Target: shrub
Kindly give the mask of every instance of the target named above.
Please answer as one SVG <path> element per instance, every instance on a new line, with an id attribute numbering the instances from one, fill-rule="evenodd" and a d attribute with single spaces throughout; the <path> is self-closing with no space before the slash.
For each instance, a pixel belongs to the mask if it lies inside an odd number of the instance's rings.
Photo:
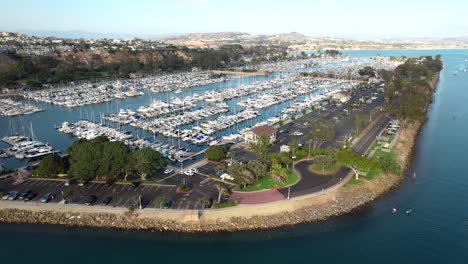
<path id="1" fill-rule="evenodd" d="M 223 147 L 219 146 L 210 146 L 205 152 L 205 156 L 208 160 L 215 161 L 221 161 L 226 155 L 225 149 Z"/>

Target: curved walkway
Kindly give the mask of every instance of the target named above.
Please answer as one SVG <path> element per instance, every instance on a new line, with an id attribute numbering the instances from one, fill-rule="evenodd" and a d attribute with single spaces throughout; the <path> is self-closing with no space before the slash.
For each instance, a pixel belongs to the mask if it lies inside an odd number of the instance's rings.
<path id="1" fill-rule="evenodd" d="M 350 168 L 342 167 L 334 174 L 330 175 L 322 175 L 314 173 L 309 170 L 309 166 L 314 162 L 311 160 L 303 160 L 298 162 L 294 165 L 294 169 L 299 173 L 301 177 L 300 181 L 296 184 L 290 187 L 290 198 L 295 197 L 303 195 L 311 194 L 317 192 L 323 191 L 345 180 L 346 175 L 350 172 Z M 288 188 L 278 189 L 285 196 L 287 196 Z"/>

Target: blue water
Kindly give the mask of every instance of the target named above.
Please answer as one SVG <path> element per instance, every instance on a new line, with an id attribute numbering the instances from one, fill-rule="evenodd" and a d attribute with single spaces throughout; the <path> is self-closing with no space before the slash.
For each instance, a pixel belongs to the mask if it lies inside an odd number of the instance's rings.
<path id="1" fill-rule="evenodd" d="M 389 193 L 377 201 L 355 213 L 321 222 L 280 229 L 230 234 L 204 234 L 192 235 L 169 233 L 71 228 L 62 227 L 0 224 L 0 255 L 3 262 L 14 261 L 18 263 L 55 263 L 59 262 L 74 263 L 98 262 L 109 263 L 131 263 L 139 261 L 155 263 L 178 263 L 182 262 L 205 263 L 396 263 L 466 263 L 468 255 L 468 186 L 467 182 L 468 158 L 465 154 L 468 147 L 466 136 L 468 129 L 468 73 L 460 73 L 454 77 L 453 71 L 468 64 L 463 60 L 468 59 L 468 50 L 445 50 L 441 51 L 389 51 L 351 52 L 355 55 L 367 55 L 371 54 L 416 56 L 439 53 L 443 55 L 444 66 L 427 122 L 418 139 L 414 161 L 409 171 L 417 171 L 417 180 L 407 180 L 400 188 Z M 400 210 L 394 216 L 390 211 L 394 206 Z M 412 207 L 412 214 L 408 216 L 402 212 Z"/>

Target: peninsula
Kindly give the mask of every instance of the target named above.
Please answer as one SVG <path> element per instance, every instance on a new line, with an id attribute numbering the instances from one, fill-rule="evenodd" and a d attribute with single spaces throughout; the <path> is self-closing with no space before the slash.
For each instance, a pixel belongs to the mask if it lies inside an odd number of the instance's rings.
<path id="1" fill-rule="evenodd" d="M 0 203 L 0 222 L 64 224 L 65 225 L 178 231 L 186 232 L 236 231 L 278 227 L 325 219 L 350 212 L 365 205 L 398 185 L 411 172 L 407 171 L 419 131 L 424 122 L 442 67 L 441 56 L 397 59 L 393 67 L 387 67 L 392 60 L 374 60 L 372 66 L 364 65 L 341 69 L 320 70 L 320 76 L 329 75 L 329 79 L 314 77 L 314 74 L 298 74 L 236 90 L 244 94 L 220 93 L 207 95 L 203 100 L 214 98 L 241 98 L 253 90 L 257 92 L 269 91 L 260 96 L 236 101 L 237 105 L 250 109 L 219 120 L 206 122 L 189 130 L 176 127 L 200 121 L 194 115 L 211 115 L 207 112 L 183 112 L 194 107 L 185 102 L 175 106 L 167 106 L 168 111 L 178 111 L 178 115 L 170 116 L 157 112 L 151 113 L 163 121 L 145 123 L 146 117 L 142 114 L 134 120 L 130 109 L 120 113 L 113 120 L 174 138 L 178 141 L 198 145 L 209 144 L 194 161 L 188 162 L 196 154 L 180 146 L 153 144 L 147 139 L 131 139 L 117 129 L 89 121 L 73 124 L 67 122 L 58 127 L 59 131 L 80 137 L 67 151 L 67 155 L 49 155 L 33 166 L 13 172 L 5 171 L 0 182 L 3 199 Z M 242 130 L 239 135 L 226 136 L 207 142 L 210 135 L 254 118 L 264 109 L 321 90 L 321 96 L 314 95 L 303 101 L 297 101 L 282 109 L 283 116 L 266 120 Z M 331 55 L 312 59 L 323 61 L 338 61 L 342 58 Z M 213 116 L 222 113 L 223 106 L 219 104 L 209 110 Z M 21 139 L 11 136 L 3 139 L 17 146 Z M 282 87 L 291 82 L 295 83 L 294 89 Z M 170 122 L 181 124 L 170 127 L 164 126 Z M 284 69 L 285 65 L 275 64 L 276 69 Z M 265 68 L 273 67 L 265 63 Z M 37 94 L 30 98 L 39 98 Z"/>

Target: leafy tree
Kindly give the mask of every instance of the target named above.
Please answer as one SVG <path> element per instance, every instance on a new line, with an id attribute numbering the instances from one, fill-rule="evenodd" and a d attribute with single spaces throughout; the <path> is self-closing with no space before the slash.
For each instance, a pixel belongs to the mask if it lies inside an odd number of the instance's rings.
<path id="1" fill-rule="evenodd" d="M 219 161 L 225 158 L 226 155 L 225 150 L 223 147 L 219 146 L 210 146 L 205 152 L 205 157 L 209 160 L 215 161 Z"/>
<path id="2" fill-rule="evenodd" d="M 215 185 L 218 191 L 218 203 L 220 203 L 223 195 L 229 195 L 231 194 L 231 190 L 229 189 L 228 185 L 222 182 L 216 182 Z"/>
<path id="3" fill-rule="evenodd" d="M 63 200 L 67 203 L 71 203 L 73 195 L 73 190 L 69 189 L 68 190 L 64 190 L 61 195 L 62 195 L 62 200 Z"/>
<path id="4" fill-rule="evenodd" d="M 267 135 L 264 134 L 259 137 L 258 136 L 257 142 L 251 142 L 250 145 L 249 144 L 251 150 L 253 150 L 258 160 L 265 160 L 267 157 L 267 150 L 269 146 L 270 142 L 270 139 L 268 135 Z"/>
<path id="5" fill-rule="evenodd" d="M 204 196 L 197 198 L 197 203 L 200 204 L 200 205 L 203 209 L 208 207 L 211 203 L 210 199 L 208 197 Z"/>
<path id="6" fill-rule="evenodd" d="M 50 178 L 56 177 L 58 174 L 62 174 L 67 172 L 68 168 L 68 160 L 67 158 L 63 158 L 55 154 L 49 154 L 40 161 L 38 166 L 34 171 L 34 175 L 39 177 Z"/>
<path id="7" fill-rule="evenodd" d="M 297 140 L 293 139 L 288 143 L 289 148 L 292 153 L 294 156 L 299 147 Z"/>
<path id="8" fill-rule="evenodd" d="M 239 179 L 244 188 L 246 188 L 247 185 L 253 183 L 255 179 L 255 175 L 254 174 L 251 170 L 246 167 L 243 167 L 240 173 L 240 177 Z"/>
<path id="9" fill-rule="evenodd" d="M 359 75 L 363 76 L 374 77 L 376 76 L 374 68 L 373 68 L 369 66 L 365 66 L 365 67 L 361 69 L 358 71 Z"/>
<path id="10" fill-rule="evenodd" d="M 241 163 L 235 162 L 233 162 L 232 165 L 227 168 L 228 175 L 229 173 L 233 178 L 238 179 L 241 177 L 241 172 L 244 167 Z"/>
<path id="11" fill-rule="evenodd" d="M 329 121 L 322 119 L 318 118 L 320 119 L 317 119 L 311 123 L 311 133 L 305 136 L 310 140 L 309 145 L 309 153 L 310 151 L 310 145 L 313 144 L 313 149 L 315 149 L 320 146 L 325 142 L 333 139 L 335 135 L 335 129 L 333 121 L 329 120 Z"/>
<path id="12" fill-rule="evenodd" d="M 379 163 L 384 172 L 388 172 L 393 173 L 399 175 L 401 172 L 401 168 L 395 159 L 392 158 L 387 156 L 382 156 L 384 157 L 379 157 L 378 160 Z"/>
<path id="13" fill-rule="evenodd" d="M 292 159 L 289 153 L 285 152 L 279 152 L 277 156 L 277 161 L 286 166 L 286 167 L 289 171 L 289 166 L 292 162 Z"/>
<path id="14" fill-rule="evenodd" d="M 331 166 L 334 162 L 332 158 L 330 156 L 326 155 L 319 155 L 314 158 L 314 163 L 321 167 L 322 167 L 322 171 L 324 171 L 326 167 L 327 167 Z"/>
<path id="15" fill-rule="evenodd" d="M 148 147 L 146 147 L 138 150 L 133 153 L 133 157 L 134 157 L 133 161 L 135 162 L 135 168 L 136 172 L 140 174 L 142 180 L 145 180 L 147 175 L 151 173 L 157 169 L 165 167 L 167 165 L 165 160 L 162 154 Z"/>
<path id="16" fill-rule="evenodd" d="M 157 207 L 159 207 L 159 209 L 162 209 L 165 203 L 169 202 L 169 198 L 166 197 L 168 196 L 162 195 L 160 196 L 159 196 L 155 199 L 153 201 L 153 205 Z"/>
<path id="17" fill-rule="evenodd" d="M 270 165 L 267 161 L 255 160 L 253 160 L 248 162 L 247 167 L 250 170 L 254 173 L 255 177 L 257 180 L 264 176 L 268 174 L 269 169 Z"/>
<path id="18" fill-rule="evenodd" d="M 287 178 L 288 178 L 286 169 L 281 166 L 276 160 L 272 160 L 272 164 L 271 175 L 273 180 L 277 182 L 282 183 L 286 182 Z"/>
<path id="19" fill-rule="evenodd" d="M 337 159 L 339 163 L 350 168 L 355 172 L 356 179 L 359 179 L 359 174 L 366 174 L 374 168 L 379 165 L 375 160 L 370 159 L 366 159 L 348 149 L 342 149 L 338 155 L 337 154 Z"/>
<path id="20" fill-rule="evenodd" d="M 283 120 L 279 120 L 278 123 L 279 126 L 283 126 L 284 122 Z"/>

